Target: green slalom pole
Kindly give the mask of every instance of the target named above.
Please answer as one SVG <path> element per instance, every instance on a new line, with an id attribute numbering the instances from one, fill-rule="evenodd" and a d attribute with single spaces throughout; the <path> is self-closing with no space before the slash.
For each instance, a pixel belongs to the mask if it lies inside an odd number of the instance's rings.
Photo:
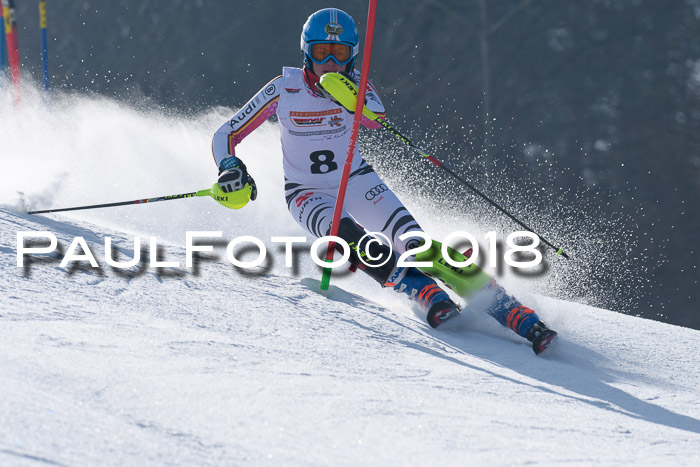
<path id="1" fill-rule="evenodd" d="M 233 193 L 224 193 L 216 182 L 211 188 L 200 190 L 195 192 L 164 196 L 151 198 L 117 202 L 74 207 L 42 210 L 28 211 L 27 214 L 40 214 L 82 210 L 120 206 L 151 203 L 163 201 L 173 200 L 196 197 L 204 197 L 209 196 L 221 204 L 231 209 L 240 209 L 249 201 L 251 188 L 247 183 L 243 189 Z"/>

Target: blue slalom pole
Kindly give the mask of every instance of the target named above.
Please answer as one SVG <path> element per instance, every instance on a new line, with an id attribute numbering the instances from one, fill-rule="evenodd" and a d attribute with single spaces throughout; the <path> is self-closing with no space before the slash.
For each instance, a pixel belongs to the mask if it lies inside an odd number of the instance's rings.
<path id="1" fill-rule="evenodd" d="M 47 30 L 46 7 L 46 0 L 39 0 L 40 24 L 41 29 L 42 45 L 43 70 L 44 72 L 44 83 L 45 89 L 48 95 L 50 85 L 49 82 L 48 59 L 47 44 Z"/>

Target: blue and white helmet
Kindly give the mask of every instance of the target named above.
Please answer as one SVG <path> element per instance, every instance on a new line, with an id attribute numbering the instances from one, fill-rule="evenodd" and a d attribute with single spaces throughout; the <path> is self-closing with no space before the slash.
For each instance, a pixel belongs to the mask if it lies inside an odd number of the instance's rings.
<path id="1" fill-rule="evenodd" d="M 301 35 L 301 49 L 304 54 L 306 66 L 311 68 L 313 61 L 311 60 L 310 53 L 311 44 L 316 43 L 340 43 L 350 45 L 352 52 L 351 59 L 347 65 L 347 71 L 352 70 L 357 56 L 359 52 L 359 37 L 357 28 L 352 17 L 340 9 L 332 8 L 326 8 L 313 13 L 307 20 L 303 27 Z"/>

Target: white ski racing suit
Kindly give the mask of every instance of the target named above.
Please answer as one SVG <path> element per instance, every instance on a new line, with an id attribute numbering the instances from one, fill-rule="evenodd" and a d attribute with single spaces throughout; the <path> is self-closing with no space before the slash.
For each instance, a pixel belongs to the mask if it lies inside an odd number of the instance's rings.
<path id="1" fill-rule="evenodd" d="M 272 80 L 251 99 L 231 120 L 220 127 L 213 138 L 212 149 L 217 167 L 222 168 L 222 161 L 235 155 L 236 144 L 276 113 L 280 123 L 286 198 L 289 210 L 301 227 L 319 238 L 329 233 L 340 177 L 348 149 L 353 115 L 339 105 L 316 92 L 314 82 L 307 69 L 283 68 L 283 75 Z M 420 243 L 416 236 L 400 240 L 399 236 L 407 232 L 422 230 L 411 214 L 364 160 L 356 149 L 347 188 L 339 235 L 350 243 L 341 232 L 345 232 L 356 241 L 364 234 L 358 223 L 369 232 L 379 232 L 389 238 L 395 251 L 401 254 Z M 391 262 L 385 267 L 368 267 L 365 272 L 382 284 L 408 295 L 422 304 L 432 328 L 454 315 L 458 308 L 434 281 L 414 268 L 395 268 Z M 491 279 L 481 290 L 477 305 L 501 323 L 532 342 L 535 353 L 541 353 L 556 337 L 556 333 L 548 329 L 533 310 L 522 305 Z M 385 110 L 371 82 L 367 90 L 367 108 L 383 117 Z M 362 117 L 362 124 L 369 128 L 377 128 L 379 124 Z M 357 74 L 354 70 L 353 79 L 357 82 Z"/>
<path id="2" fill-rule="evenodd" d="M 317 92 L 307 70 L 285 67 L 282 75 L 269 82 L 228 121 L 220 127 L 213 138 L 212 151 L 218 168 L 223 160 L 236 155 L 235 148 L 244 138 L 269 118 L 276 114 L 280 124 L 286 199 L 289 210 L 301 227 L 318 238 L 329 234 L 341 174 L 349 144 L 353 115 L 341 106 Z M 383 182 L 355 149 L 342 216 L 350 216 L 368 231 L 381 233 L 391 240 L 394 251 L 402 253 L 419 243 L 416 237 L 400 240 L 400 236 L 409 231 L 422 231 L 419 225 L 395 195 Z M 366 106 L 372 111 L 383 117 L 386 111 L 370 82 L 367 88 Z M 362 125 L 368 128 L 376 128 L 380 125 L 362 116 Z M 353 71 L 353 78 L 359 82 L 359 72 Z"/>

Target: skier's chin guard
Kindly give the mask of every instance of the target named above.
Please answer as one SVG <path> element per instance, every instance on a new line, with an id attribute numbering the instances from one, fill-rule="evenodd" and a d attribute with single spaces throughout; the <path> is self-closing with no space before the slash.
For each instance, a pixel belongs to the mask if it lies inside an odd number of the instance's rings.
<path id="1" fill-rule="evenodd" d="M 214 183 L 210 190 L 210 196 L 220 204 L 230 209 L 239 209 L 245 206 L 251 200 L 252 186 L 247 182 L 243 188 L 234 192 L 226 193 L 222 191 L 218 183 Z"/>
<path id="2" fill-rule="evenodd" d="M 353 81 L 342 74 L 332 72 L 321 75 L 319 84 L 322 93 L 335 100 L 341 105 L 350 111 L 354 111 L 356 107 L 358 91 L 357 87 Z"/>

